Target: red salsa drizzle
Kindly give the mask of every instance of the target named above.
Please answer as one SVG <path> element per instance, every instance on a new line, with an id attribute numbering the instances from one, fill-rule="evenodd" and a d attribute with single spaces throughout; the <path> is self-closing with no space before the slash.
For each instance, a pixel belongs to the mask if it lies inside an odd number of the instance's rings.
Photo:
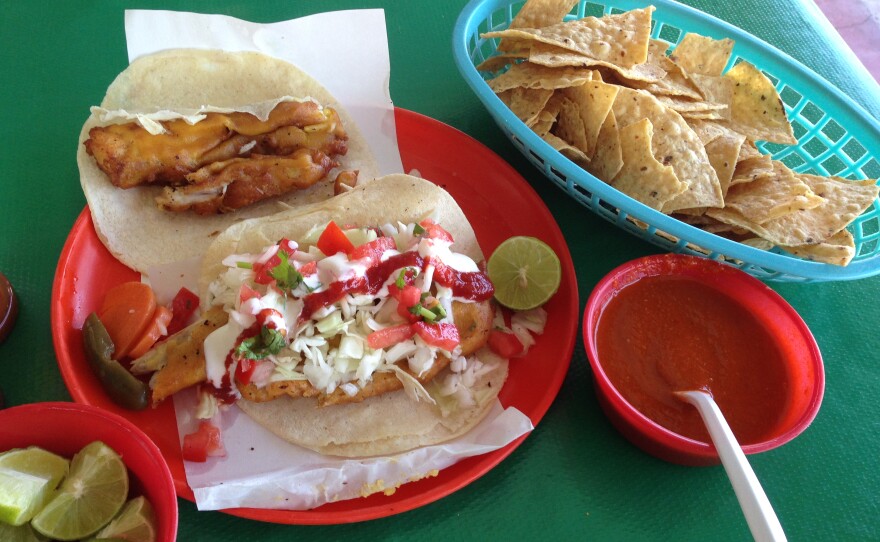
<path id="1" fill-rule="evenodd" d="M 453 295 L 473 301 L 483 301 L 491 298 L 494 293 L 494 288 L 484 272 L 464 272 L 458 271 L 434 259 L 426 260 L 413 250 L 392 256 L 367 269 L 365 275 L 331 283 L 325 290 L 309 294 L 303 298 L 304 306 L 300 316 L 300 322 L 309 319 L 315 312 L 340 300 L 348 293 L 363 294 L 376 294 L 393 273 L 402 268 L 411 267 L 423 270 L 429 262 L 435 265 L 434 279 L 440 284 L 453 290 Z"/>
<path id="2" fill-rule="evenodd" d="M 257 314 L 255 322 L 240 333 L 235 342 L 233 347 L 225 357 L 225 370 L 219 387 L 213 387 L 211 391 L 216 398 L 223 404 L 230 404 L 236 401 L 237 397 L 233 389 L 230 373 L 230 369 L 235 360 L 234 354 L 240 345 L 246 340 L 259 335 L 263 326 L 267 327 L 271 329 L 277 329 L 277 325 L 272 316 L 280 314 L 275 309 L 264 309 Z M 253 365 L 252 361 L 248 361 Z"/>
<path id="3" fill-rule="evenodd" d="M 452 289 L 454 296 L 464 298 L 473 301 L 484 301 L 491 298 L 494 294 L 494 287 L 486 274 L 480 271 L 474 272 L 462 272 L 457 270 L 438 261 L 434 261 L 435 267 L 434 280 L 440 284 Z"/>

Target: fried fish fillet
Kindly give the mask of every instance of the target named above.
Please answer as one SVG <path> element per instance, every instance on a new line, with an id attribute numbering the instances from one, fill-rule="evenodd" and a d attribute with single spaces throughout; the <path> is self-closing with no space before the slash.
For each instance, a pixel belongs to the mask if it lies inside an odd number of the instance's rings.
<path id="1" fill-rule="evenodd" d="M 175 334 L 159 344 L 143 356 L 132 362 L 131 370 L 135 374 L 145 374 L 155 371 L 150 380 L 150 386 L 152 394 L 152 402 L 154 406 L 174 393 L 205 381 L 207 377 L 203 347 L 204 340 L 209 334 L 226 323 L 229 315 L 218 305 L 205 312 L 200 320 Z"/>
<path id="2" fill-rule="evenodd" d="M 228 316 L 220 307 L 214 307 L 207 312 L 202 320 L 169 338 L 152 351 L 133 363 L 133 370 L 143 373 L 151 369 L 157 370 L 150 382 L 154 406 L 170 395 L 206 380 L 204 351 L 201 346 L 208 334 L 225 323 Z M 307 380 L 292 380 L 272 382 L 260 389 L 251 383 L 238 387 L 244 399 L 256 402 L 264 402 L 285 395 L 297 398 L 317 397 L 320 406 L 364 401 L 366 398 L 401 389 L 403 385 L 394 373 L 373 373 L 371 381 L 351 397 L 338 388 L 328 395 L 317 389 Z M 491 302 L 467 303 L 455 301 L 453 305 L 453 319 L 459 331 L 462 354 L 469 355 L 487 343 L 494 316 L 494 307 Z M 439 355 L 430 370 L 421 376 L 411 373 L 405 363 L 400 363 L 401 368 L 424 384 L 429 382 L 451 362 L 447 356 Z"/>
<path id="3" fill-rule="evenodd" d="M 326 177 L 338 164 L 327 155 L 318 150 L 304 148 L 294 151 L 290 156 L 273 156 L 253 155 L 248 158 L 235 158 L 210 164 L 187 176 L 188 185 L 176 187 L 166 187 L 156 201 L 165 210 L 180 212 L 190 210 L 202 215 L 229 212 L 263 200 L 295 190 L 308 188 Z"/>
<path id="4" fill-rule="evenodd" d="M 250 113 L 207 113 L 204 119 L 194 124 L 178 119 L 161 122 L 165 133 L 153 135 L 136 122 L 95 127 L 89 131 L 89 139 L 84 143 L 86 151 L 95 158 L 97 165 L 109 178 L 111 183 L 120 188 L 130 188 L 146 184 L 176 185 L 187 183 L 186 176 L 213 162 L 228 160 L 253 152 L 258 154 L 287 155 L 300 148 L 311 148 L 331 155 L 344 154 L 347 150 L 347 135 L 335 110 L 322 107 L 314 101 L 281 101 L 271 112 L 265 122 Z"/>

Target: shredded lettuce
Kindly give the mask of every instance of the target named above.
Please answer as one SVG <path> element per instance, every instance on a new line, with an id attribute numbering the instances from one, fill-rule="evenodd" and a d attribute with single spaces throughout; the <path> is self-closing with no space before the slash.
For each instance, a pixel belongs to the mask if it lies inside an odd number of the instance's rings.
<path id="1" fill-rule="evenodd" d="M 417 379 L 396 365 L 392 364 L 388 365 L 387 364 L 382 366 L 383 369 L 387 368 L 393 371 L 401 382 L 408 397 L 417 402 L 423 400 L 431 404 L 435 404 L 434 399 Z"/>

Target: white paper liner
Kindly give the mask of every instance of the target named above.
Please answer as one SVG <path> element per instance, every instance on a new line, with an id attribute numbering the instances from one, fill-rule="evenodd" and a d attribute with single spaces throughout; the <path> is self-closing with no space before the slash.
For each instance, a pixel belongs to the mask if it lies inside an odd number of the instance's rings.
<path id="1" fill-rule="evenodd" d="M 263 427 L 255 423 L 236 407 L 223 413 L 221 425 L 227 457 L 210 458 L 206 463 L 185 463 L 188 483 L 193 488 L 198 510 L 214 510 L 235 507 L 245 507 L 302 510 L 345 499 L 357 498 L 367 494 L 395 488 L 401 484 L 432 475 L 464 458 L 489 452 L 504 446 L 533 428 L 530 419 L 515 408 L 503 409 L 497 400 L 484 420 L 464 436 L 446 443 L 421 448 L 390 457 L 382 457 L 351 459 L 323 455 L 285 442 Z M 199 420 L 193 419 L 197 398 L 195 392 L 187 391 L 173 396 L 181 434 L 195 430 Z"/>
<path id="2" fill-rule="evenodd" d="M 497 400 L 484 420 L 469 433 L 453 441 L 383 458 L 350 459 L 325 456 L 288 443 L 254 422 L 234 406 L 225 411 L 220 420 L 227 455 L 200 463 L 184 462 L 187 478 L 200 511 L 240 507 L 300 510 L 313 508 L 325 503 L 391 489 L 403 483 L 431 475 L 464 458 L 500 449 L 533 429 L 530 419 L 514 407 L 504 409 Z M 129 10 L 125 15 L 129 60 L 164 49 L 183 48 L 211 48 L 232 51 L 259 51 L 291 62 L 313 76 L 337 98 L 355 120 L 376 155 L 382 175 L 402 172 L 389 87 L 390 64 L 383 10 L 360 10 L 325 13 L 273 24 L 256 24 L 225 16 L 161 11 Z M 149 270 L 149 281 L 165 303 L 181 285 L 190 284 L 198 274 L 196 260 Z M 173 397 L 180 439 L 197 428 L 198 421 L 193 418 L 197 396 L 191 389 Z"/>

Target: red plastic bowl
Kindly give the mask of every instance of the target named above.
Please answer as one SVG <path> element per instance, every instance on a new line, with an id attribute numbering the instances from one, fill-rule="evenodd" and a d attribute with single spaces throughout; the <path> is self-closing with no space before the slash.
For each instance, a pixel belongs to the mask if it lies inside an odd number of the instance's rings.
<path id="1" fill-rule="evenodd" d="M 101 440 L 121 455 L 130 473 L 132 495 L 144 495 L 154 507 L 157 520 L 157 542 L 174 542 L 176 538 L 178 515 L 177 501 L 171 474 L 157 446 L 137 427 L 122 417 L 99 408 L 81 404 L 60 402 L 48 402 L 21 405 L 0 411 L 0 452 L 11 449 L 35 445 L 69 458 L 92 441 Z"/>
<path id="2" fill-rule="evenodd" d="M 663 275 L 688 277 L 725 294 L 754 314 L 780 346 L 787 367 L 791 388 L 791 399 L 782 422 L 771 438 L 761 442 L 742 446 L 747 455 L 774 449 L 790 441 L 806 429 L 818 413 L 824 392 L 824 370 L 820 351 L 809 329 L 794 309 L 779 295 L 760 281 L 737 269 L 712 260 L 677 254 L 663 254 L 636 259 L 620 266 L 609 273 L 595 287 L 586 305 L 583 322 L 583 334 L 586 350 L 594 375 L 594 382 L 601 407 L 615 427 L 630 441 L 645 451 L 667 461 L 687 465 L 717 465 L 720 461 L 713 445 L 676 434 L 653 421 L 631 406 L 608 380 L 598 356 L 595 337 L 597 325 L 604 308 L 620 290 L 644 277 Z"/>

